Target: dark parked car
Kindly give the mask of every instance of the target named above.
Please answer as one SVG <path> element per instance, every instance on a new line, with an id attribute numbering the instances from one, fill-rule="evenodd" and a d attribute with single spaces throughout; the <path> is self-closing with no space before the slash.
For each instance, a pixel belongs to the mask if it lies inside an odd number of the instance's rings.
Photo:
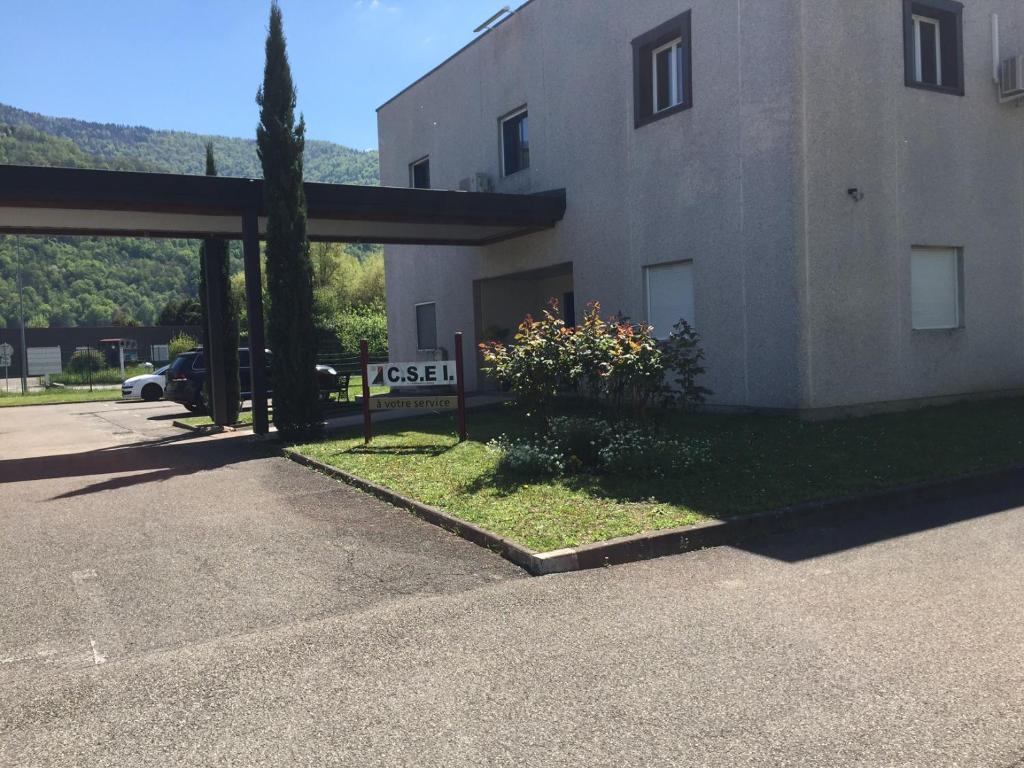
<path id="1" fill-rule="evenodd" d="M 178 356 L 167 369 L 164 399 L 180 403 L 192 412 L 200 412 L 207 409 L 203 393 L 207 372 L 204 355 L 202 349 L 195 349 Z M 239 372 L 242 400 L 251 400 L 251 373 L 249 348 L 239 348 Z M 317 376 L 322 398 L 339 390 L 339 376 L 331 366 L 317 365 Z M 265 353 L 268 393 L 272 393 L 271 373 L 270 373 L 272 354 L 268 349 Z"/>

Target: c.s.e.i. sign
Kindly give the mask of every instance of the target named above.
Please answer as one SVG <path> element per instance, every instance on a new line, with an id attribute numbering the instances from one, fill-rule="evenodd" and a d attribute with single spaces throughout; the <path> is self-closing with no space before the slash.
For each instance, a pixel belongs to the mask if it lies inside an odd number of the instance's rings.
<path id="1" fill-rule="evenodd" d="M 456 366 L 453 361 L 423 362 L 372 364 L 369 367 L 370 386 L 387 386 L 393 388 L 429 387 L 438 386 L 453 386 L 457 383 Z"/>
<path id="2" fill-rule="evenodd" d="M 463 340 L 463 333 L 457 332 L 454 337 L 455 361 L 395 363 L 369 363 L 369 345 L 367 340 L 360 341 L 360 353 L 362 376 L 364 435 L 365 442 L 369 444 L 373 438 L 372 410 L 394 410 L 400 408 L 417 409 L 421 408 L 442 409 L 454 406 L 457 410 L 457 423 L 460 442 L 467 440 Z M 371 386 L 384 387 L 391 389 L 454 386 L 456 391 L 455 397 L 389 397 L 371 398 Z"/>

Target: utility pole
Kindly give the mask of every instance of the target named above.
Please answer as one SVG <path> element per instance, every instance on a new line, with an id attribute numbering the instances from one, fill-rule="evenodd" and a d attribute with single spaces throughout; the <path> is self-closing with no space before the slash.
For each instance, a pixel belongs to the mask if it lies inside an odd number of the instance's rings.
<path id="1" fill-rule="evenodd" d="M 19 235 L 16 239 L 16 257 L 19 304 L 20 328 L 21 358 L 21 373 L 22 395 L 28 394 L 27 373 L 28 360 L 27 353 L 25 323 L 23 296 L 23 289 L 21 263 L 21 239 Z"/>

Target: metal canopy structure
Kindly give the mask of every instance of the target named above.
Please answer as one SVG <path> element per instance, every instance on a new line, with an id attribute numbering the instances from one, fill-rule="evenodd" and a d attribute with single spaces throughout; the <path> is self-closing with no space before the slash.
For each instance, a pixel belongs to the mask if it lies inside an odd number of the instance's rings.
<path id="1" fill-rule="evenodd" d="M 262 180 L 250 179 L 113 171 L 0 165 L 0 234 L 67 236 L 113 236 L 204 239 L 209 238 L 235 239 L 243 241 L 250 350 L 254 432 L 264 434 L 269 430 L 264 353 L 265 343 L 258 243 L 265 233 Z M 483 246 L 552 228 L 563 218 L 566 207 L 565 189 L 531 195 L 486 194 L 451 191 L 306 183 L 309 240 L 327 242 Z M 211 364 L 212 406 L 217 413 L 224 390 L 223 370 Z M 207 292 L 212 299 L 219 277 L 207 263 Z M 211 360 L 222 359 L 222 350 L 210 349 Z M 211 348 L 220 335 L 210 334 Z"/>
<path id="2" fill-rule="evenodd" d="M 260 236 L 264 233 L 262 180 L 240 178 L 0 165 L 0 233 L 189 238 L 216 237 L 242 239 L 241 217 L 256 214 Z M 452 191 L 306 183 L 309 238 L 314 241 L 398 244 L 486 245 L 555 226 L 565 212 L 565 190 L 533 195 L 484 194 Z"/>

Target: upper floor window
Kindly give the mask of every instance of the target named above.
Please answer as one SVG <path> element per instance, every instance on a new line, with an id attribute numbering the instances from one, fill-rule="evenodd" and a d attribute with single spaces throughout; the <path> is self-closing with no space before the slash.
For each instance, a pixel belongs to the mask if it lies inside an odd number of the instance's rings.
<path id="1" fill-rule="evenodd" d="M 952 0 L 904 0 L 905 81 L 908 86 L 964 95 L 963 57 L 963 5 Z"/>
<path id="2" fill-rule="evenodd" d="M 502 150 L 502 162 L 503 176 L 508 176 L 530 167 L 528 119 L 528 110 L 524 108 L 509 115 L 501 120 Z"/>
<path id="3" fill-rule="evenodd" d="M 634 40 L 632 44 L 634 52 L 634 89 L 635 123 L 638 127 L 692 106 L 691 43 L 691 13 L 688 11 Z"/>
<path id="4" fill-rule="evenodd" d="M 431 189 L 430 176 L 430 167 L 429 158 L 425 157 L 415 162 L 410 165 L 410 183 L 413 188 L 422 189 Z"/>

